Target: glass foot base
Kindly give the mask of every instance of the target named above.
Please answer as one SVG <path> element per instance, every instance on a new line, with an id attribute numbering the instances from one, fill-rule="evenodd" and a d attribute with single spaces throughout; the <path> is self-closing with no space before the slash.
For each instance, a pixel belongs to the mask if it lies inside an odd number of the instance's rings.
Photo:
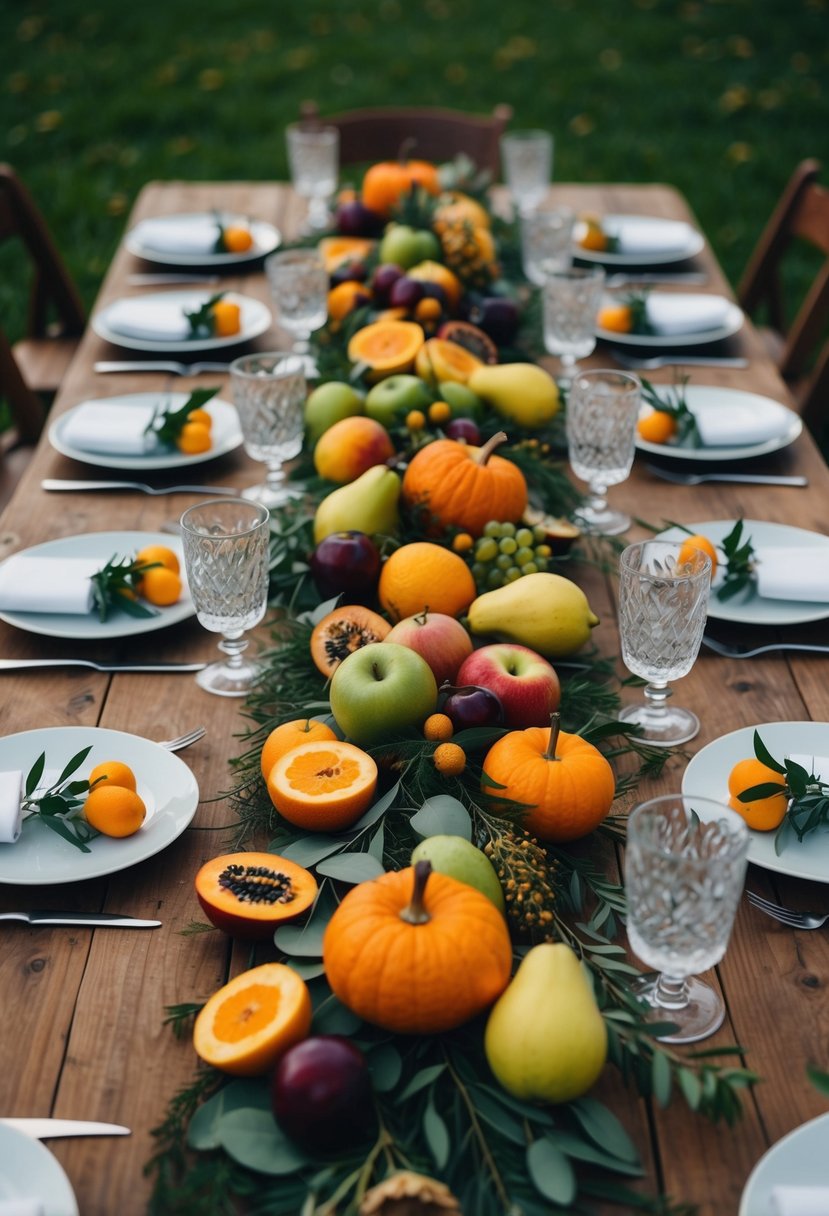
<path id="1" fill-rule="evenodd" d="M 585 532 L 609 535 L 616 535 L 628 530 L 632 522 L 630 516 L 624 513 L 609 509 L 598 511 L 586 507 L 575 513 L 575 521 Z"/>
<path id="2" fill-rule="evenodd" d="M 645 1000 L 654 1010 L 653 1021 L 673 1022 L 677 1028 L 675 1033 L 659 1036 L 660 1043 L 679 1044 L 695 1042 L 710 1036 L 718 1030 L 724 1021 L 725 1010 L 719 994 L 706 982 L 696 977 L 689 977 L 685 982 L 684 989 L 686 1000 L 682 1003 L 661 1004 L 657 997 L 658 975 L 648 975 L 633 984 L 632 989 L 639 998 Z"/>
<path id="3" fill-rule="evenodd" d="M 655 710 L 646 705 L 637 704 L 624 707 L 617 716 L 620 721 L 639 726 L 636 739 L 653 746 L 672 746 L 684 743 L 695 737 L 700 729 L 700 721 L 694 713 L 676 706 Z"/>
<path id="4" fill-rule="evenodd" d="M 221 661 L 210 665 L 196 675 L 196 682 L 203 689 L 216 695 L 241 697 L 247 695 L 257 683 L 264 671 L 264 665 L 254 660 L 245 660 L 241 665 L 233 666 Z"/>
<path id="5" fill-rule="evenodd" d="M 281 485 L 277 487 L 271 487 L 267 482 L 246 488 L 241 493 L 241 497 L 248 501 L 253 501 L 269 509 L 277 508 L 302 497 L 303 489 L 298 486 Z"/>

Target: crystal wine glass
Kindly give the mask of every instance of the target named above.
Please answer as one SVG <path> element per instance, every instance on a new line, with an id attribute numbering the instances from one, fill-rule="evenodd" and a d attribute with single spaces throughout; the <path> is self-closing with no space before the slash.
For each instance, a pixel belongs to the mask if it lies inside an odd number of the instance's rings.
<path id="1" fill-rule="evenodd" d="M 286 129 L 286 139 L 289 165 L 293 185 L 298 196 L 309 199 L 308 226 L 313 232 L 327 229 L 330 220 L 328 201 L 336 190 L 339 164 L 339 130 L 332 126 L 313 126 L 305 124 L 291 124 Z"/>
<path id="2" fill-rule="evenodd" d="M 575 223 L 575 213 L 566 207 L 547 210 L 537 210 L 521 218 L 522 268 L 527 279 L 537 286 L 542 286 L 548 274 L 569 268 L 572 264 L 573 250 L 572 236 Z"/>
<path id="3" fill-rule="evenodd" d="M 566 408 L 566 428 L 570 463 L 577 477 L 589 484 L 590 496 L 589 503 L 578 512 L 579 522 L 587 531 L 613 535 L 625 531 L 631 524 L 630 516 L 607 507 L 606 488 L 620 483 L 628 477 L 634 459 L 636 430 L 641 398 L 641 383 L 635 375 L 609 370 L 591 370 L 579 373 L 572 382 Z"/>
<path id="4" fill-rule="evenodd" d="M 265 266 L 279 325 L 294 338 L 293 351 L 302 356 L 307 376 L 316 375 L 316 368 L 310 353 L 310 334 L 325 324 L 327 317 L 328 273 L 317 251 L 309 249 L 297 249 L 275 253 L 266 259 Z"/>
<path id="5" fill-rule="evenodd" d="M 604 288 L 605 274 L 601 267 L 563 269 L 545 274 L 542 290 L 544 344 L 547 352 L 560 358 L 563 371 L 562 383 L 568 386 L 577 360 L 591 354 L 596 344 L 596 317 Z"/>
<path id="6" fill-rule="evenodd" d="M 189 587 L 199 621 L 206 630 L 223 634 L 219 647 L 228 657 L 210 665 L 196 676 L 197 683 L 209 692 L 226 696 L 245 696 L 254 685 L 262 672 L 262 665 L 255 660 L 242 658 L 248 643 L 242 635 L 263 620 L 267 606 L 269 567 L 269 511 L 260 505 L 236 498 L 217 498 L 188 508 L 181 517 L 185 565 Z"/>
<path id="7" fill-rule="evenodd" d="M 242 491 L 242 497 L 259 503 L 267 508 L 278 507 L 301 492 L 299 487 L 288 488 L 282 464 L 300 454 L 303 439 L 304 407 L 307 391 L 302 358 L 290 352 L 269 352 L 242 356 L 231 363 L 230 371 L 234 400 L 239 417 L 246 452 L 252 459 L 264 462 L 268 468 L 265 481 Z"/>
<path id="8" fill-rule="evenodd" d="M 632 951 L 648 965 L 660 970 L 657 976 L 644 976 L 637 986 L 638 995 L 653 1006 L 655 1019 L 675 1023 L 677 1031 L 659 1038 L 665 1043 L 694 1043 L 718 1030 L 724 1018 L 724 1005 L 718 992 L 694 973 L 713 967 L 725 954 L 746 870 L 749 835 L 744 819 L 722 803 L 688 795 L 667 795 L 638 805 L 628 819 L 625 858 L 625 878 L 628 909 L 627 930 Z"/>
<path id="9" fill-rule="evenodd" d="M 653 540 L 629 545 L 620 556 L 619 609 L 620 638 L 623 663 L 632 673 L 648 681 L 644 691 L 645 703 L 625 706 L 618 715 L 619 719 L 638 726 L 637 738 L 656 746 L 670 746 L 688 741 L 699 732 L 699 719 L 690 710 L 667 704 L 671 692 L 668 682 L 688 674 L 697 656 L 705 627 L 712 566 L 710 556 L 695 548 L 688 559 L 679 563 L 680 543 Z"/>
<path id="10" fill-rule="evenodd" d="M 545 130 L 514 130 L 501 136 L 500 146 L 504 177 L 520 215 L 527 215 L 536 209 L 542 201 L 552 178 L 553 154 L 553 136 Z"/>

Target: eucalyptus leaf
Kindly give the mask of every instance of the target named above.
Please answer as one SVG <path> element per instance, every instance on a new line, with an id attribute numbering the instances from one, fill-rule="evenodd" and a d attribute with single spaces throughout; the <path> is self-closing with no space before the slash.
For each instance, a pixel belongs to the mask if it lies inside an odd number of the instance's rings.
<path id="1" fill-rule="evenodd" d="M 302 866 L 310 867 L 315 865 L 324 858 L 346 847 L 346 841 L 342 838 L 316 834 L 302 837 L 286 847 L 279 850 L 281 856 Z"/>
<path id="2" fill-rule="evenodd" d="M 521 1122 L 495 1100 L 483 1089 L 476 1087 L 470 1093 L 476 1110 L 484 1121 L 508 1140 L 523 1147 L 527 1141 Z"/>
<path id="3" fill-rule="evenodd" d="M 589 1137 L 598 1145 L 613 1156 L 627 1162 L 638 1163 L 639 1159 L 638 1151 L 616 1116 L 606 1107 L 595 1098 L 583 1097 L 570 1105 L 570 1109 Z"/>
<path id="4" fill-rule="evenodd" d="M 349 830 L 349 835 L 357 834 L 377 821 L 392 807 L 400 791 L 400 784 L 398 780 L 381 798 L 377 800 Z"/>
<path id="5" fill-rule="evenodd" d="M 234 1110 L 247 1109 L 270 1111 L 270 1100 L 266 1084 L 262 1079 L 234 1081 L 223 1087 L 196 1110 L 190 1121 L 187 1132 L 187 1142 L 189 1147 L 197 1151 L 209 1151 L 220 1147 L 219 1127 L 223 1117 Z"/>
<path id="6" fill-rule="evenodd" d="M 651 1074 L 653 1093 L 660 1106 L 664 1108 L 669 1105 L 672 1087 L 672 1075 L 670 1063 L 664 1053 L 657 1048 L 654 1052 L 651 1069 Z"/>
<path id="7" fill-rule="evenodd" d="M 489 1095 L 491 1099 L 522 1117 L 531 1123 L 543 1127 L 553 1127 L 554 1121 L 552 1117 L 544 1107 L 523 1101 L 501 1089 L 489 1086 L 475 1085 L 475 1094 L 483 1091 Z"/>
<path id="8" fill-rule="evenodd" d="M 450 795 L 437 795 L 426 800 L 418 811 L 411 817 L 410 824 L 412 828 L 420 837 L 425 838 L 435 835 L 450 835 L 459 836 L 470 842 L 472 837 L 472 824 L 470 815 L 463 803 Z"/>
<path id="9" fill-rule="evenodd" d="M 304 962 L 291 958 L 286 958 L 284 961 L 287 966 L 304 980 L 308 982 L 325 974 L 325 968 L 321 961 L 314 961 Z"/>
<path id="10" fill-rule="evenodd" d="M 313 1034 L 351 1035 L 361 1026 L 362 1022 L 360 1018 L 344 1005 L 336 997 L 331 996 L 322 1003 L 315 1011 L 313 1017 Z"/>
<path id="11" fill-rule="evenodd" d="M 385 873 L 384 865 L 369 853 L 359 852 L 345 852 L 321 861 L 317 866 L 318 873 L 334 879 L 352 884 L 356 884 L 376 878 Z"/>
<path id="12" fill-rule="evenodd" d="M 679 1085 L 691 1110 L 697 1110 L 699 1106 L 702 1096 L 702 1087 L 700 1082 L 695 1073 L 686 1068 L 680 1068 L 677 1075 Z"/>
<path id="13" fill-rule="evenodd" d="M 641 1164 L 623 1162 L 598 1148 L 588 1141 L 581 1139 L 573 1133 L 556 1130 L 554 1137 L 554 1141 L 557 1147 L 570 1158 L 590 1164 L 594 1164 L 605 1169 L 630 1176 L 644 1176 L 645 1171 Z"/>
<path id="14" fill-rule="evenodd" d="M 384 1093 L 392 1091 L 398 1083 L 402 1070 L 402 1060 L 399 1052 L 390 1044 L 381 1044 L 372 1050 L 368 1056 L 368 1064 L 375 1090 L 379 1093 Z"/>
<path id="15" fill-rule="evenodd" d="M 325 883 L 321 887 L 309 918 L 304 926 L 297 926 L 292 924 L 281 926 L 275 931 L 274 940 L 277 947 L 287 955 L 310 958 L 321 958 L 323 937 L 329 920 L 337 906 L 337 902 L 329 888 L 329 884 Z"/>
<path id="16" fill-rule="evenodd" d="M 367 848 L 367 852 L 376 859 L 383 864 L 385 853 L 384 854 L 385 839 L 385 825 L 381 822 L 377 830 L 372 836 Z"/>
<path id="17" fill-rule="evenodd" d="M 535 1141 L 528 1147 L 526 1155 L 527 1170 L 534 1185 L 543 1197 L 564 1206 L 572 1202 L 576 1194 L 576 1178 L 569 1160 L 547 1135 Z"/>
<path id="18" fill-rule="evenodd" d="M 445 1071 L 446 1064 L 438 1064 L 425 1067 L 415 1074 L 400 1094 L 395 1097 L 398 1104 L 407 1100 L 431 1084 Z"/>
<path id="19" fill-rule="evenodd" d="M 222 1117 L 219 1126 L 219 1142 L 229 1156 L 245 1167 L 260 1173 L 277 1176 L 295 1173 L 308 1164 L 308 1158 L 285 1136 L 269 1112 L 242 1107 Z"/>
<path id="20" fill-rule="evenodd" d="M 431 1097 L 423 1114 L 422 1124 L 424 1136 L 434 1161 L 438 1169 L 443 1169 L 448 1162 L 451 1145 L 448 1130 L 442 1117 L 437 1113 Z"/>

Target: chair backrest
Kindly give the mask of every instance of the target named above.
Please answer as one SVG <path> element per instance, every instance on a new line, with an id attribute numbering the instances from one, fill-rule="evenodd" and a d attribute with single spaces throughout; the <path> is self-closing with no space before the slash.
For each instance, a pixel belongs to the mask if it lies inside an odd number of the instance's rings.
<path id="1" fill-rule="evenodd" d="M 397 158 L 405 144 L 408 156 L 438 162 L 448 161 L 463 153 L 481 170 L 487 170 L 495 179 L 499 171 L 499 140 L 513 115 L 509 105 L 497 105 L 490 116 L 480 116 L 447 109 L 413 108 L 362 109 L 321 117 L 315 102 L 307 101 L 301 105 L 300 122 L 308 124 L 324 124 L 336 127 L 340 134 L 340 162 L 344 165 Z"/>
<path id="2" fill-rule="evenodd" d="M 33 275 L 29 301 L 26 331 L 28 337 L 47 337 L 57 333 L 63 336 L 81 335 L 85 326 L 85 313 L 81 300 L 42 217 L 26 188 L 9 165 L 0 164 L 0 242 L 16 236 L 25 248 Z M 50 328 L 50 305 L 56 313 L 56 325 Z"/>
<path id="3" fill-rule="evenodd" d="M 767 308 L 769 325 L 785 340 L 777 369 L 788 379 L 805 373 L 829 312 L 829 190 L 816 183 L 822 165 L 817 160 L 805 160 L 797 166 L 757 244 L 738 287 L 737 295 L 742 307 L 751 314 L 763 307 Z M 806 242 L 823 255 L 823 261 L 800 305 L 791 317 L 787 316 L 784 300 L 782 267 L 784 256 L 797 239 Z"/>

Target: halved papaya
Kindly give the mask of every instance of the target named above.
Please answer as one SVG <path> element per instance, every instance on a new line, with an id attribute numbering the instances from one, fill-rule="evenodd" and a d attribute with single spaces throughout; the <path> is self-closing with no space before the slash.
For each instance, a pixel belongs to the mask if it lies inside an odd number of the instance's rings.
<path id="1" fill-rule="evenodd" d="M 367 365 L 370 379 L 380 379 L 395 374 L 408 372 L 413 366 L 415 359 L 425 340 L 424 330 L 415 322 L 399 320 L 380 320 L 365 326 L 354 334 L 348 345 L 348 357 L 353 362 Z"/>
<path id="2" fill-rule="evenodd" d="M 365 607 L 351 604 L 339 607 L 328 614 L 314 627 L 311 638 L 311 656 L 319 671 L 326 677 L 332 676 L 340 662 L 351 653 L 365 645 L 382 641 L 391 630 L 391 624 L 377 613 Z"/>
<path id="3" fill-rule="evenodd" d="M 374 247 L 375 242 L 367 238 L 343 236 L 324 237 L 318 244 L 318 250 L 326 269 L 330 273 L 343 263 L 361 261 L 367 257 Z"/>
<path id="4" fill-rule="evenodd" d="M 457 343 L 439 338 L 430 338 L 418 351 L 415 362 L 415 370 L 417 375 L 434 387 L 439 382 L 453 381 L 465 384 L 474 371 L 484 365 L 483 361 Z"/>
<path id="5" fill-rule="evenodd" d="M 270 853 L 241 852 L 217 857 L 203 865 L 196 875 L 195 888 L 199 903 L 212 924 L 232 936 L 253 939 L 265 939 L 271 936 L 278 925 L 296 919 L 312 905 L 317 893 L 317 882 L 309 871 L 289 860 Z"/>

